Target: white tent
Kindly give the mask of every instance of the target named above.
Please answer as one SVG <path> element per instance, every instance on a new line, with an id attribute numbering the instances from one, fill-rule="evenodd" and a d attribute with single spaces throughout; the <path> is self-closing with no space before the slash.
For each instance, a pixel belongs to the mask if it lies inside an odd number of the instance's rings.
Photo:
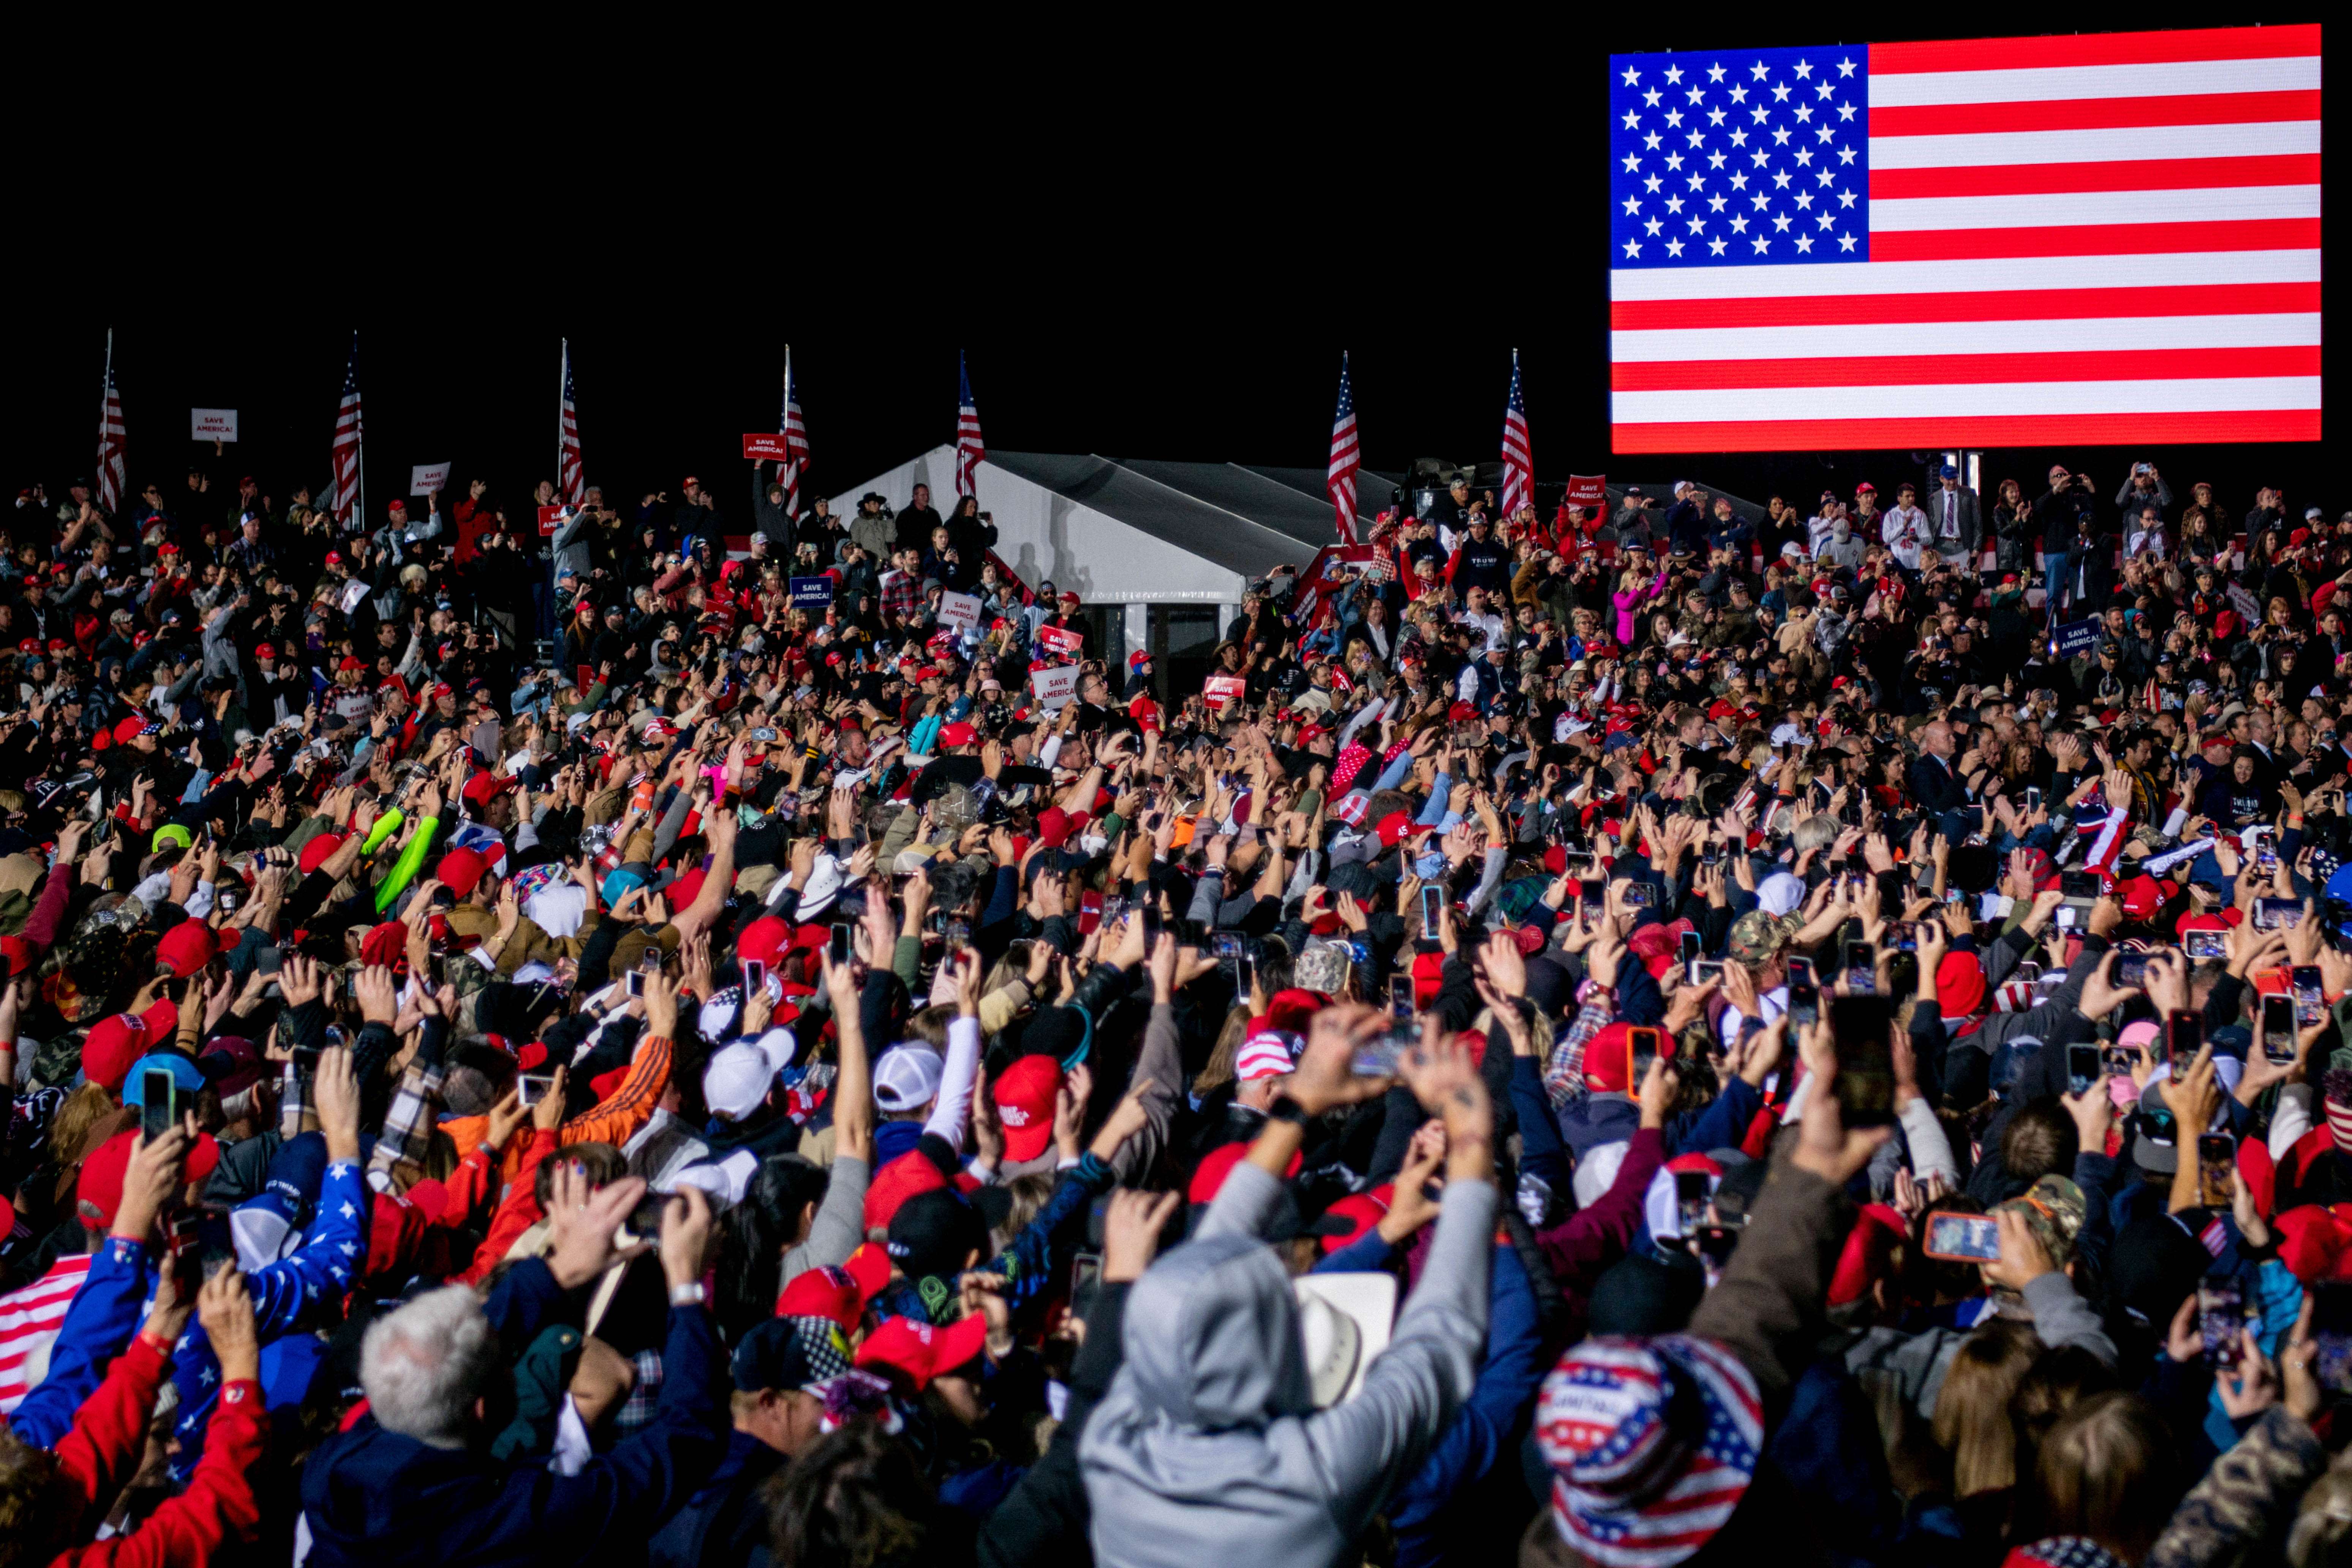
<path id="1" fill-rule="evenodd" d="M 1032 587 L 1047 581 L 1089 605 L 1125 607 L 1102 618 L 1115 643 L 1160 654 L 1184 652 L 1236 614 L 1247 584 L 1283 565 L 1304 568 L 1320 546 L 1336 541 L 1334 519 L 1318 472 L 1224 464 L 1113 460 L 1096 456 L 991 452 L 976 473 L 975 492 L 1000 532 L 995 553 Z M 943 444 L 831 499 L 835 513 L 854 517 L 860 495 L 878 492 L 894 511 L 908 505 L 916 483 L 929 485 L 934 509 L 946 515 L 956 494 L 956 452 Z M 1387 485 L 1365 485 L 1377 497 L 1388 494 Z M 1151 606 L 1163 606 L 1156 628 Z"/>

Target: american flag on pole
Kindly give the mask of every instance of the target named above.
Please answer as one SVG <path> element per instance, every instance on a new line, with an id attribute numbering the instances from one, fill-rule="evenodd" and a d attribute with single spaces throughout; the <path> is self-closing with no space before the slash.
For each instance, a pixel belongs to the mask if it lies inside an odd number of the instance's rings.
<path id="1" fill-rule="evenodd" d="M 332 446 L 332 491 L 331 511 L 339 521 L 349 523 L 359 500 L 362 424 L 361 395 L 357 382 L 357 335 L 354 331 Z"/>
<path id="2" fill-rule="evenodd" d="M 778 480 L 784 489 L 784 507 L 787 516 L 797 516 L 799 510 L 799 485 L 809 461 L 810 450 L 792 367 L 790 347 L 786 346 L 783 381 L 783 399 L 780 420 L 780 432 L 784 440 L 787 458 L 778 465 Z M 976 414 L 973 418 L 973 439 L 978 442 Z M 964 404 L 970 403 L 967 384 Z M 960 416 L 959 443 L 961 438 L 961 421 Z"/>
<path id="3" fill-rule="evenodd" d="M 957 484 L 959 496 L 975 494 L 975 470 L 985 456 L 984 445 L 969 381 L 968 367 L 963 354 L 959 353 L 960 387 L 956 447 L 957 451 Z"/>
<path id="4" fill-rule="evenodd" d="M 1356 418 L 1352 399 L 1348 354 L 1343 351 L 1342 369 L 1327 476 L 1327 490 L 1335 507 L 1338 536 L 1344 545 L 1356 543 L 1356 478 L 1360 465 Z"/>
<path id="5" fill-rule="evenodd" d="M 127 436 L 116 383 L 111 365 L 112 333 L 109 330 L 102 392 L 100 433 L 96 472 L 99 508 L 110 514 L 118 510 L 127 482 Z"/>
<path id="6" fill-rule="evenodd" d="M 2320 433 L 2320 29 L 2316 25 L 1965 41 L 1699 51 L 1612 57 L 1612 441 L 1617 452 L 2317 439 Z"/>
<path id="7" fill-rule="evenodd" d="M 563 341 L 562 354 L 562 374 L 557 491 L 563 505 L 577 508 L 584 500 L 584 482 L 582 450 L 578 428 L 572 371 L 568 354 L 568 340 Z"/>
<path id="8" fill-rule="evenodd" d="M 1522 507 L 1532 504 L 1533 477 L 1528 423 L 1524 405 L 1517 352 L 1513 350 L 1513 369 L 1504 426 L 1502 444 L 1503 479 L 1500 507 L 1503 518 L 1514 517 Z"/>

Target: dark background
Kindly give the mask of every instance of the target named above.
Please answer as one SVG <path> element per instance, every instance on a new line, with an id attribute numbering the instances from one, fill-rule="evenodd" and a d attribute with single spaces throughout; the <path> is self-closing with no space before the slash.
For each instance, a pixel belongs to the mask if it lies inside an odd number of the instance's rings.
<path id="1" fill-rule="evenodd" d="M 1758 500 L 1908 477 L 1912 453 L 1611 457 L 1607 448 L 1604 68 L 1612 51 L 2146 27 L 2145 9 L 1987 7 L 1906 27 L 1853 9 L 1650 22 L 1611 13 L 1549 32 L 1495 35 L 1465 19 L 1466 53 L 1382 38 L 1372 60 L 1312 86 L 1298 59 L 1235 58 L 1213 38 L 1172 41 L 1164 59 L 1056 76 L 1045 98 L 1021 74 L 897 80 L 825 88 L 787 128 L 757 97 L 730 92 L 672 113 L 684 85 L 560 126 L 461 86 L 435 103 L 320 113 L 312 134 L 282 104 L 197 93 L 107 127 L 122 152 L 111 166 L 75 126 L 43 118 L 28 139 L 17 306 L 0 320 L 0 485 L 61 484 L 91 469 L 106 329 L 113 327 L 133 487 L 213 457 L 185 439 L 191 405 L 236 407 L 245 438 L 213 465 L 226 480 L 252 472 L 275 497 L 323 481 L 350 332 L 360 330 L 371 510 L 404 490 L 411 464 L 445 460 L 518 504 L 554 467 L 558 342 L 571 337 L 587 476 L 626 500 L 700 475 L 740 529 L 749 497 L 740 435 L 775 427 L 784 342 L 792 342 L 819 490 L 838 492 L 952 437 L 960 347 L 992 448 L 1319 467 L 1326 459 L 1340 349 L 1350 349 L 1366 466 L 1496 459 L 1512 347 L 1520 348 L 1538 478 L 1697 479 Z M 2209 478 L 2235 512 L 2266 482 L 2333 513 L 2352 502 L 2318 445 L 2074 449 L 2063 455 L 2111 496 L 2131 460 L 2154 459 L 2176 489 Z M 2002 448 L 1987 458 L 1987 489 L 2010 475 L 2036 488 L 2053 453 Z M 217 118 L 237 128 L 223 153 L 189 165 L 173 140 Z M 329 163 L 324 142 L 349 132 L 352 156 Z M 1000 65 L 1036 40 L 999 38 Z M 2319 19 L 2291 6 L 2263 23 Z"/>

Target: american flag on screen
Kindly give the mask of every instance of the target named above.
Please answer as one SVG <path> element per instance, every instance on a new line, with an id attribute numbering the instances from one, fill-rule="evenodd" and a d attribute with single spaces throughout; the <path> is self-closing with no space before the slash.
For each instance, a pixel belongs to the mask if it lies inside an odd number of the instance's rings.
<path id="1" fill-rule="evenodd" d="M 340 521 L 350 522 L 359 500 L 362 426 L 361 395 L 357 382 L 357 335 L 353 333 L 331 451 L 332 479 L 331 514 Z"/>
<path id="2" fill-rule="evenodd" d="M 986 456 L 981 428 L 969 382 L 968 367 L 964 356 L 960 353 L 960 402 L 957 432 L 957 476 L 958 496 L 975 495 L 975 471 Z"/>
<path id="3" fill-rule="evenodd" d="M 557 488 L 562 505 L 577 508 L 584 500 L 584 477 L 572 374 L 566 339 L 562 344 L 562 384 L 560 401 L 559 457 Z"/>
<path id="4" fill-rule="evenodd" d="M 1355 544 L 1356 478 L 1360 466 L 1356 417 L 1352 400 L 1348 355 L 1344 353 L 1327 477 L 1327 491 L 1335 505 L 1337 534 L 1343 544 Z"/>
<path id="5" fill-rule="evenodd" d="M 1500 505 L 1503 518 L 1514 517 L 1522 507 L 1532 503 L 1533 478 L 1528 424 L 1523 398 L 1517 353 L 1514 350 L 1512 373 L 1502 441 L 1503 480 Z"/>
<path id="6" fill-rule="evenodd" d="M 786 348 L 780 429 L 788 457 L 778 465 L 778 481 L 784 489 L 784 508 L 787 517 L 796 517 L 799 510 L 799 485 L 809 460 L 810 451 L 791 363 L 790 347 Z M 977 440 L 976 414 L 973 435 Z"/>
<path id="7" fill-rule="evenodd" d="M 2320 27 L 2299 26 L 1966 41 L 1696 51 L 1611 59 L 1612 446 L 1621 452 L 2317 439 L 2320 427 Z"/>
<path id="8" fill-rule="evenodd" d="M 110 514 L 118 510 L 127 482 L 127 435 L 111 361 L 111 333 L 110 330 L 102 390 L 100 438 L 97 460 L 97 499 L 100 509 Z"/>

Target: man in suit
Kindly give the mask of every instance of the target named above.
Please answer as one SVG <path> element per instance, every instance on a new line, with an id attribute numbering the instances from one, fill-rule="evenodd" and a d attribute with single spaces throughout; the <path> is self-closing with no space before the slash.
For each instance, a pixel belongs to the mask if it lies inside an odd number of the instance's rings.
<path id="1" fill-rule="evenodd" d="M 1909 766 L 1907 777 L 1911 794 L 1923 814 L 1937 819 L 1939 830 L 1957 844 L 1968 831 L 1957 814 L 1971 804 L 1968 785 L 1954 764 L 1958 742 L 1949 724 L 1940 718 L 1929 721 L 1919 733 L 1920 754 Z"/>
<path id="2" fill-rule="evenodd" d="M 1957 467 L 1947 463 L 1939 468 L 1937 487 L 1930 491 L 1925 505 L 1928 521 L 1928 533 L 1941 557 L 1957 570 L 1973 574 L 1980 558 L 1981 536 L 1979 496 L 1961 486 Z"/>

